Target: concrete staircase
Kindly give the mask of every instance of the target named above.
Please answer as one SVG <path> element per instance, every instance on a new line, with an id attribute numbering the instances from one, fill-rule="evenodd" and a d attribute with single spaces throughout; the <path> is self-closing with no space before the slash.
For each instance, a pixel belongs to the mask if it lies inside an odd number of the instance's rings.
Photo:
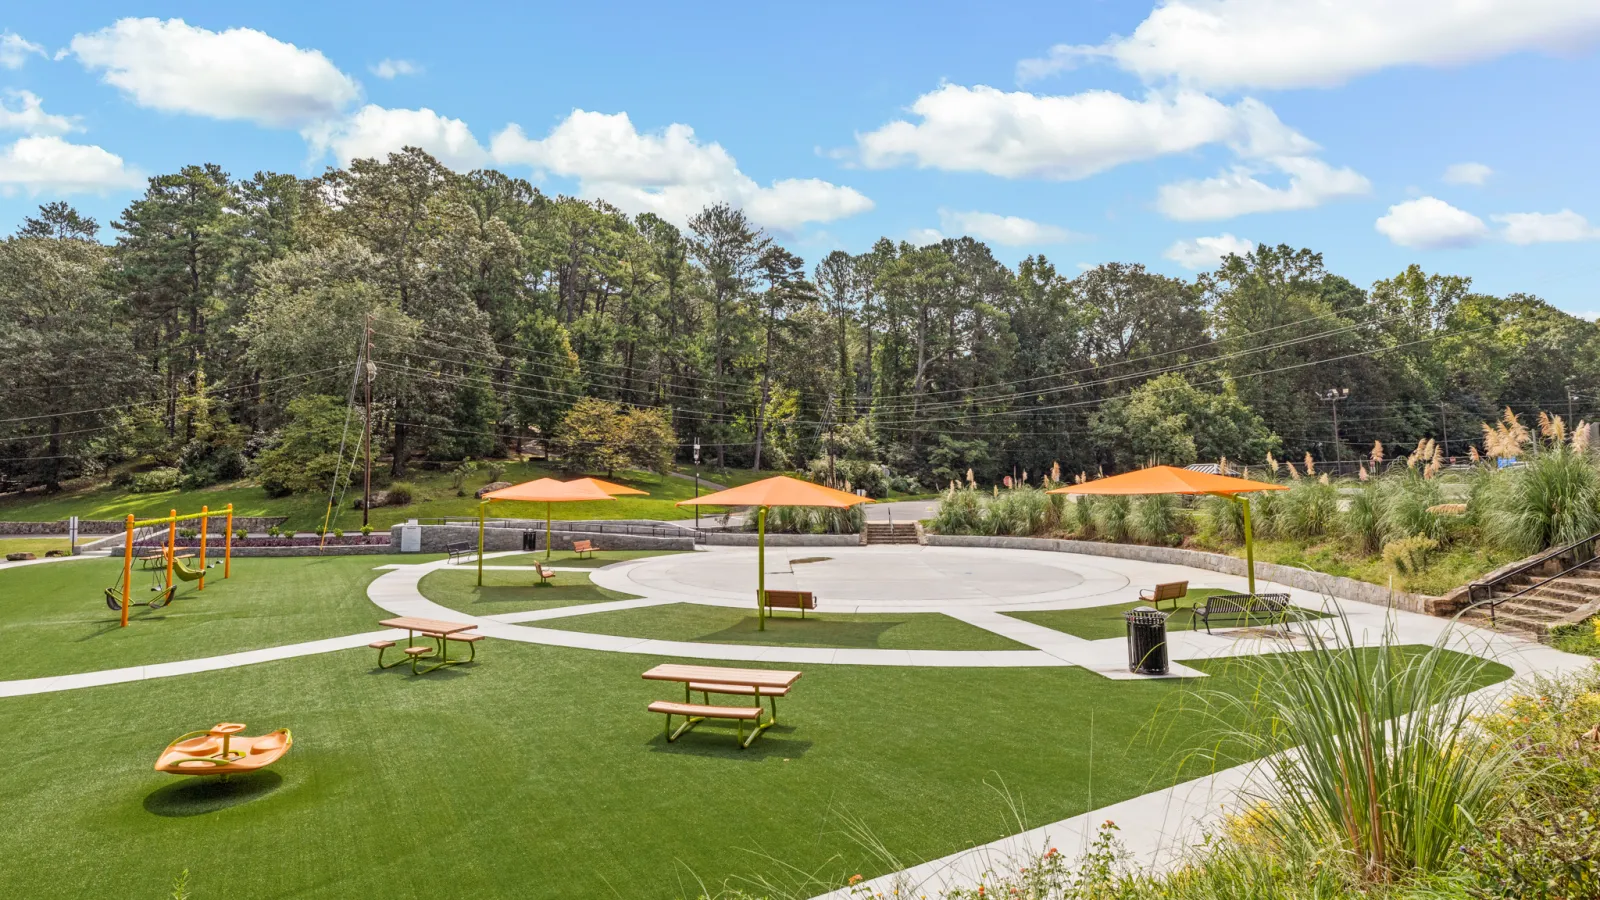
<path id="1" fill-rule="evenodd" d="M 1497 599 L 1525 593 L 1498 603 L 1494 611 L 1493 620 L 1499 630 L 1519 633 L 1543 641 L 1553 626 L 1581 621 L 1600 611 L 1600 559 L 1587 566 L 1557 578 L 1546 579 L 1534 573 L 1522 573 L 1495 585 L 1493 596 Z M 1462 614 L 1462 621 L 1483 627 L 1490 627 L 1491 617 L 1488 609 L 1479 606 Z"/>
<path id="2" fill-rule="evenodd" d="M 895 523 L 879 522 L 869 522 L 865 524 L 864 543 L 870 545 L 903 544 L 915 545 L 921 543 L 918 522 L 899 522 Z"/>

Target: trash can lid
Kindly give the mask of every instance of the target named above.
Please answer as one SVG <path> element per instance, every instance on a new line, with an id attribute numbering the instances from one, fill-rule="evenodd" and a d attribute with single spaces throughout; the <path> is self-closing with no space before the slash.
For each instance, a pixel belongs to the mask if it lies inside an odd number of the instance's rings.
<path id="1" fill-rule="evenodd" d="M 1168 613 L 1162 612 L 1146 606 L 1141 606 L 1125 612 L 1124 616 L 1126 621 L 1132 624 L 1144 624 L 1151 625 L 1164 623 L 1168 617 Z"/>

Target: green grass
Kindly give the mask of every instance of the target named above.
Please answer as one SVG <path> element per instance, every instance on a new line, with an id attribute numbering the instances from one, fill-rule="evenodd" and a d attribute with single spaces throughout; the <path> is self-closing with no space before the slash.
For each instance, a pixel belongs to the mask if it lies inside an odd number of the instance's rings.
<path id="1" fill-rule="evenodd" d="M 803 620 L 792 610 L 768 617 L 766 630 L 760 632 L 754 610 L 693 604 L 671 604 L 558 619 L 544 624 L 547 628 L 663 640 L 787 646 L 898 649 L 979 650 L 1028 650 L 1032 648 L 942 614 L 808 614 Z"/>
<path id="2" fill-rule="evenodd" d="M 689 552 L 694 551 L 626 550 L 598 550 L 585 558 L 580 558 L 570 551 L 556 550 L 548 560 L 543 552 L 526 553 L 507 557 L 498 557 L 485 561 L 486 565 L 508 565 L 531 566 L 537 563 L 547 563 L 552 566 L 569 567 L 591 567 L 596 568 L 616 562 Z"/>
<path id="3" fill-rule="evenodd" d="M 1145 601 L 1080 609 L 1008 612 L 1007 615 L 1089 640 L 1124 637 L 1126 633 L 1125 612 L 1141 606 L 1150 606 Z M 1228 592 L 1215 589 L 1196 589 L 1189 592 L 1188 596 L 1177 603 L 1178 610 L 1166 620 L 1168 631 L 1186 631 L 1203 625 L 1194 623 L 1190 608 L 1203 603 L 1204 598 Z M 1213 628 L 1233 627 L 1246 624 L 1243 618 L 1235 616 L 1225 618 L 1219 617 L 1212 621 Z M 1298 608 L 1292 613 L 1300 619 L 1323 618 L 1323 613 Z M 1256 615 L 1248 624 L 1265 624 L 1266 620 Z M 1161 611 L 1173 612 L 1172 604 L 1164 600 Z"/>
<path id="4" fill-rule="evenodd" d="M 119 627 L 120 614 L 108 609 L 103 599 L 103 588 L 120 583 L 122 564 L 120 559 L 88 559 L 0 570 L 0 679 L 39 677 L 203 657 L 375 630 L 384 613 L 366 598 L 365 586 L 380 573 L 373 568 L 390 561 L 381 555 L 315 558 L 243 558 L 232 560 L 232 578 L 223 581 L 220 567 L 211 569 L 205 592 L 196 592 L 194 583 L 180 583 L 175 602 L 156 611 L 135 605 L 127 628 Z M 136 600 L 150 596 L 151 573 L 134 568 L 132 586 Z"/>
<path id="5" fill-rule="evenodd" d="M 273 498 L 250 482 L 149 494 L 136 494 L 104 484 L 77 485 L 54 495 L 37 492 L 0 499 L 0 521 L 52 521 L 75 515 L 88 519 L 120 519 L 131 513 L 141 518 L 167 515 L 171 509 L 196 513 L 203 505 L 218 509 L 232 502 L 237 516 L 288 516 L 287 526 L 307 533 L 322 524 L 328 501 L 327 494 L 305 494 Z M 693 497 L 694 485 L 679 479 L 636 472 L 619 472 L 610 480 L 650 492 L 648 497 L 623 497 L 616 500 L 553 504 L 554 519 L 648 519 L 667 520 L 693 518 L 693 509 L 674 506 L 676 501 Z M 370 522 L 380 530 L 414 517 L 477 516 L 479 501 L 471 494 L 490 480 L 481 469 L 465 481 L 466 497 L 457 497 L 448 472 L 416 470 L 405 476 L 419 491 L 410 505 L 378 508 L 371 511 Z M 573 476 L 530 463 L 507 463 L 500 480 L 518 482 L 552 476 L 564 480 Z M 512 518 L 544 518 L 546 505 L 515 502 L 493 502 L 490 516 Z M 350 531 L 360 526 L 361 512 L 348 507 L 360 494 L 360 485 L 353 485 L 332 525 Z M 701 514 L 722 513 L 721 508 L 704 508 Z"/>
<path id="6" fill-rule="evenodd" d="M 726 488 L 736 487 L 779 475 L 787 475 L 791 477 L 803 478 L 802 473 L 776 470 L 752 470 L 745 468 L 718 469 L 713 466 L 701 466 L 700 473 L 703 495 L 717 489 L 706 489 L 706 481 L 722 485 Z M 679 468 L 678 472 L 692 477 L 694 473 L 693 468 Z M 693 497 L 693 480 L 685 482 L 689 487 L 689 496 Z M 706 509 L 702 509 L 702 515 L 708 514 Z"/>
<path id="7" fill-rule="evenodd" d="M 1406 576 L 1395 575 L 1381 556 L 1361 554 L 1341 540 L 1326 540 L 1310 545 L 1295 541 L 1274 539 L 1255 541 L 1255 557 L 1257 561 L 1292 566 L 1387 586 L 1392 576 L 1395 588 L 1404 591 L 1432 595 L 1441 595 L 1507 563 L 1517 559 L 1517 555 L 1476 544 L 1451 546 L 1433 555 L 1424 571 Z M 1201 547 L 1243 558 L 1243 548 L 1238 546 L 1210 547 Z"/>
<path id="8" fill-rule="evenodd" d="M 644 705 L 675 690 L 638 677 L 659 659 L 492 641 L 479 646 L 478 663 L 414 678 L 403 667 L 377 672 L 366 649 L 261 664 L 238 670 L 0 700 L 0 807 L 8 812 L 0 837 L 0 896 L 35 897 L 159 897 L 184 868 L 194 897 L 581 897 L 676 898 L 752 873 L 813 872 L 835 886 L 849 874 L 879 875 L 883 869 L 841 831 L 851 816 L 907 862 L 935 857 L 1018 830 L 1000 790 L 1037 826 L 1171 784 L 1181 756 L 1199 742 L 1209 720 L 1183 682 L 1114 682 L 1075 668 L 977 670 L 811 666 L 781 710 L 783 722 L 746 752 L 734 749 L 731 727 L 706 725 L 669 746 Z M 292 727 L 295 747 L 273 770 L 224 785 L 152 772 L 155 755 L 173 736 L 220 721 L 246 721 L 249 733 Z M 1248 697 L 1266 689 L 1214 661 L 1196 664 L 1216 675 L 1204 687 Z"/>
<path id="9" fill-rule="evenodd" d="M 1575 654 L 1600 657 L 1600 617 L 1595 617 L 1583 622 L 1554 629 L 1550 636 L 1550 643 L 1556 649 Z"/>
<path id="10" fill-rule="evenodd" d="M 471 615 L 480 616 L 626 599 L 634 599 L 633 595 L 607 590 L 594 585 L 586 574 L 561 572 L 552 577 L 549 584 L 541 584 L 532 567 L 525 572 L 485 570 L 481 588 L 477 583 L 476 571 L 469 567 L 433 571 L 423 578 L 418 588 L 430 600 Z"/>
<path id="11" fill-rule="evenodd" d="M 54 550 L 68 550 L 69 542 L 63 538 L 0 538 L 0 561 L 7 554 L 21 552 L 31 552 L 40 558 L 44 557 L 47 551 Z"/>

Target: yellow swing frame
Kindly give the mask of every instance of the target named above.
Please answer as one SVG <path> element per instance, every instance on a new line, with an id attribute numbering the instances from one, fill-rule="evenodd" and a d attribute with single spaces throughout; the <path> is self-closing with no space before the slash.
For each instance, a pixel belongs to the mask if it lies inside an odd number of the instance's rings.
<path id="1" fill-rule="evenodd" d="M 165 549 L 165 590 L 170 591 L 174 588 L 174 567 L 176 556 L 177 522 L 200 519 L 199 573 L 197 590 L 204 591 L 207 565 L 208 518 L 226 516 L 224 551 L 223 579 L 231 578 L 231 554 L 234 510 L 231 503 L 217 513 L 211 513 L 206 505 L 197 513 L 179 515 L 174 508 L 167 517 L 138 520 L 131 514 L 127 516 L 121 604 L 121 627 L 128 626 L 136 528 L 164 524 L 169 527 Z"/>

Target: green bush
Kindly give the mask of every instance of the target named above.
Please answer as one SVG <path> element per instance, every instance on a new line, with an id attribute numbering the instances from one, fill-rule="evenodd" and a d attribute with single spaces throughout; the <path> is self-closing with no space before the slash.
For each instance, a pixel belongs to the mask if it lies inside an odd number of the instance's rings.
<path id="1" fill-rule="evenodd" d="M 1071 519 L 1073 528 L 1081 539 L 1089 540 L 1094 538 L 1096 534 L 1094 500 L 1091 495 L 1080 495 L 1073 501 Z"/>
<path id="2" fill-rule="evenodd" d="M 360 529 L 360 533 L 364 536 L 371 536 L 374 527 L 369 524 L 363 524 Z"/>
<path id="3" fill-rule="evenodd" d="M 1376 484 L 1368 481 L 1352 498 L 1342 520 L 1343 530 L 1353 540 L 1364 554 L 1378 553 L 1383 544 L 1383 534 L 1379 501 Z"/>
<path id="4" fill-rule="evenodd" d="M 1338 516 L 1338 493 L 1331 484 L 1308 478 L 1294 483 L 1287 492 L 1283 492 L 1278 513 L 1280 527 L 1277 531 L 1284 536 L 1302 540 L 1320 537 L 1328 533 L 1333 527 Z"/>
<path id="5" fill-rule="evenodd" d="M 182 475 L 179 469 L 172 467 L 161 467 L 144 472 L 135 474 L 131 477 L 128 488 L 133 493 L 158 493 L 175 490 L 180 486 Z"/>
<path id="6" fill-rule="evenodd" d="M 978 534 L 981 527 L 983 516 L 983 502 L 978 492 L 971 487 L 952 487 L 943 493 L 938 511 L 933 521 L 933 529 L 940 534 Z"/>
<path id="7" fill-rule="evenodd" d="M 1209 541 L 1237 545 L 1243 543 L 1243 508 L 1240 503 L 1224 497 L 1209 496 L 1202 499 L 1197 507 L 1202 537 Z"/>
<path id="8" fill-rule="evenodd" d="M 987 501 L 985 534 L 1030 537 L 1045 534 L 1049 498 L 1042 490 L 1025 486 L 1002 490 Z"/>
<path id="9" fill-rule="evenodd" d="M 412 503 L 417 493 L 417 489 L 412 483 L 404 481 L 396 481 L 388 486 L 387 493 L 386 505 L 395 506 L 404 506 Z"/>
<path id="10" fill-rule="evenodd" d="M 1518 553 L 1534 553 L 1552 546 L 1570 543 L 1600 532 L 1600 467 L 1592 454 L 1559 445 L 1530 456 L 1523 466 L 1494 473 L 1482 482 L 1474 508 L 1485 536 L 1496 545 Z"/>
<path id="11" fill-rule="evenodd" d="M 1422 535 L 1413 536 L 1392 541 L 1383 546 L 1382 555 L 1385 561 L 1395 573 L 1401 576 L 1410 576 L 1419 574 L 1425 570 L 1431 554 L 1439 548 L 1439 543 L 1436 539 Z"/>
<path id="12" fill-rule="evenodd" d="M 1129 529 L 1132 537 L 1140 541 L 1153 544 L 1174 544 L 1179 538 L 1179 503 L 1174 495 L 1157 494 L 1138 497 L 1133 501 L 1129 521 Z"/>
<path id="13" fill-rule="evenodd" d="M 770 533 L 815 534 L 857 534 L 864 528 L 865 514 L 861 504 L 846 508 L 806 507 L 796 506 L 774 506 L 769 509 L 766 519 L 766 530 Z M 753 531 L 759 526 L 756 518 L 752 516 L 746 522 L 746 530 Z"/>
<path id="14" fill-rule="evenodd" d="M 1131 500 L 1126 496 L 1106 496 L 1097 499 L 1094 505 L 1094 529 L 1101 538 L 1113 542 L 1126 542 L 1130 533 Z"/>
<path id="15" fill-rule="evenodd" d="M 1429 510 L 1446 502 L 1440 482 L 1436 479 L 1428 479 L 1411 469 L 1404 469 L 1380 479 L 1377 483 L 1378 516 L 1379 528 L 1385 543 L 1415 535 L 1422 535 L 1442 542 L 1446 536 L 1443 517 Z"/>

